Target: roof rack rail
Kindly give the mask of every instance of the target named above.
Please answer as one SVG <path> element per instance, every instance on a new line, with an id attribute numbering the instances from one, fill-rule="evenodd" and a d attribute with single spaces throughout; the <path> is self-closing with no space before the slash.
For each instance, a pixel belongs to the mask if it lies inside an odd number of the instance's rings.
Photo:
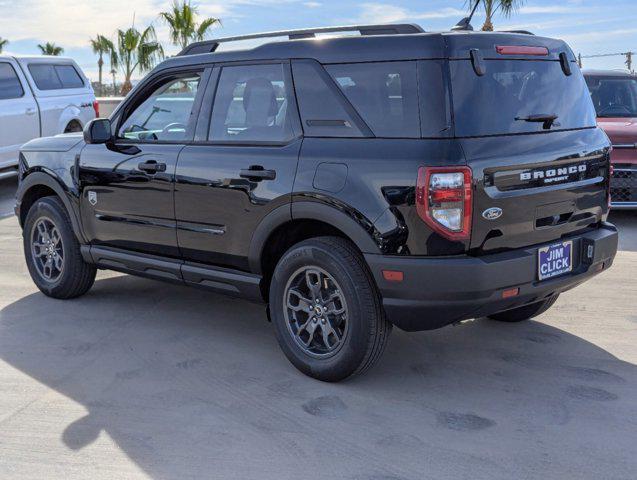
<path id="1" fill-rule="evenodd" d="M 514 33 L 521 34 L 532 35 L 534 36 L 535 34 L 529 31 L 525 30 L 502 30 L 504 31 L 499 31 L 497 32 L 504 33 Z"/>
<path id="2" fill-rule="evenodd" d="M 341 26 L 324 27 L 305 29 L 279 31 L 251 34 L 239 36 L 221 38 L 204 41 L 196 42 L 189 45 L 177 55 L 180 56 L 215 52 L 221 43 L 264 38 L 287 37 L 291 40 L 313 38 L 318 34 L 324 33 L 345 32 L 354 32 L 358 31 L 362 36 L 375 35 L 388 35 L 424 33 L 424 31 L 418 24 L 376 24 L 374 25 L 363 25 Z"/>

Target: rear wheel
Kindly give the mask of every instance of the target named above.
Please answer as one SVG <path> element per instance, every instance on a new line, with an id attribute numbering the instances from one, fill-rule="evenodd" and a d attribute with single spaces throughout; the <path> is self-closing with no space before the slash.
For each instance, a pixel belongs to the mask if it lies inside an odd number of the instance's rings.
<path id="1" fill-rule="evenodd" d="M 79 243 L 76 239 L 67 211 L 58 197 L 45 197 L 36 201 L 30 208 L 25 221 L 23 231 L 23 244 L 28 269 L 35 284 L 43 293 L 51 297 L 62 299 L 74 298 L 87 292 L 93 285 L 97 269 L 92 265 L 85 263 L 81 255 Z"/>
<path id="2" fill-rule="evenodd" d="M 348 241 L 337 237 L 320 237 L 301 242 L 286 252 L 276 266 L 270 289 L 270 311 L 278 342 L 288 359 L 303 373 L 323 381 L 339 381 L 351 375 L 365 372 L 379 359 L 388 341 L 391 325 L 385 318 L 374 282 L 360 254 Z"/>
<path id="3" fill-rule="evenodd" d="M 518 322 L 530 319 L 543 313 L 553 306 L 553 305 L 557 300 L 560 294 L 557 294 L 547 299 L 521 307 L 490 315 L 489 318 L 499 321 L 508 322 Z"/>

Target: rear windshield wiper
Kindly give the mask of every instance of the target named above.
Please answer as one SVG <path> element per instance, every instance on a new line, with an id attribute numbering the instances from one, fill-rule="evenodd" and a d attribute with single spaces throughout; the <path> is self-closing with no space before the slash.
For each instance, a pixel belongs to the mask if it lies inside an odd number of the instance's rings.
<path id="1" fill-rule="evenodd" d="M 515 117 L 515 121 L 523 121 L 537 123 L 543 123 L 543 129 L 547 130 L 551 128 L 558 117 L 558 115 L 554 114 L 534 114 L 529 116 L 521 117 Z M 554 125 L 559 126 L 559 123 Z"/>

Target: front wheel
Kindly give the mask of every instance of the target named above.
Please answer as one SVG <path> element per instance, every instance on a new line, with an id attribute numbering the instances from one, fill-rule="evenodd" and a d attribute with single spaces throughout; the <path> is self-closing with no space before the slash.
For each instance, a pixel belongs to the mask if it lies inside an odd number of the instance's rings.
<path id="1" fill-rule="evenodd" d="M 380 357 L 388 341 L 391 325 L 385 318 L 375 284 L 359 252 L 346 240 L 336 237 L 320 237 L 304 241 L 290 248 L 279 261 L 275 269 L 270 288 L 270 311 L 278 342 L 284 353 L 294 366 L 305 374 L 323 381 L 339 381 L 351 375 L 362 373 L 371 367 Z"/>
<path id="2" fill-rule="evenodd" d="M 46 295 L 54 298 L 65 299 L 77 297 L 87 292 L 93 285 L 97 269 L 92 265 L 85 263 L 81 255 L 79 243 L 73 231 L 68 213 L 59 198 L 51 196 L 42 198 L 36 201 L 29 210 L 23 228 L 23 241 L 25 257 L 28 269 L 35 284 Z"/>
<path id="3" fill-rule="evenodd" d="M 490 319 L 506 322 L 518 322 L 530 319 L 543 313 L 553 306 L 553 305 L 557 300 L 560 294 L 556 294 L 550 298 L 534 303 L 495 314 L 489 316 Z"/>

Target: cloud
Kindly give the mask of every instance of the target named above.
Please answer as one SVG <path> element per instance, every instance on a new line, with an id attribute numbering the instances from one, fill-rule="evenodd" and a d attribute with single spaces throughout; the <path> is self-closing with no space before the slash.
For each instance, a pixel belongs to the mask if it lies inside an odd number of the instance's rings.
<path id="1" fill-rule="evenodd" d="M 308 2 L 304 2 L 303 5 L 309 8 L 318 8 L 322 6 L 322 3 L 314 1 L 310 1 Z"/>
<path id="2" fill-rule="evenodd" d="M 377 3 L 365 3 L 360 5 L 362 12 L 355 22 L 368 23 L 390 23 L 411 20 L 433 19 L 440 18 L 461 18 L 467 14 L 466 10 L 448 7 L 440 9 L 423 12 L 410 10 L 399 6 L 389 4 Z"/>
<path id="3" fill-rule="evenodd" d="M 55 0 L 23 0 L 18 8 L 6 1 L 0 1 L 1 14 L 0 19 L 0 31 L 3 37 L 15 41 L 26 40 L 51 41 L 68 49 L 86 47 L 90 38 L 99 33 L 112 37 L 117 29 L 129 27 L 135 17 L 135 26 L 144 27 L 152 23 L 163 33 L 162 25 L 158 19 L 158 12 L 170 8 L 170 1 L 148 0 L 110 0 L 106 2 L 99 0 L 86 0 L 74 2 Z M 199 6 L 200 15 L 206 16 L 223 17 L 229 15 L 229 10 L 221 3 L 207 2 Z"/>

